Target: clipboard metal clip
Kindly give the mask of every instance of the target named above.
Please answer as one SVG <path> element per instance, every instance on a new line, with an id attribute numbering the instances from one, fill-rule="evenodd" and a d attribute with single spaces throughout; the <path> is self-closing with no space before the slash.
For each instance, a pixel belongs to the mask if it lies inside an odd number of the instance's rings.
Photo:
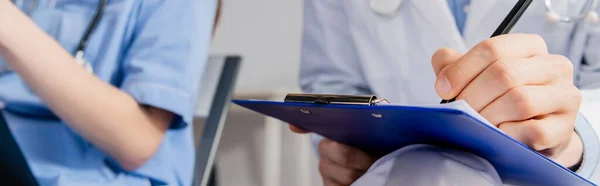
<path id="1" fill-rule="evenodd" d="M 380 99 L 373 95 L 345 95 L 323 94 L 288 94 L 285 98 L 284 102 L 300 103 L 323 104 L 334 104 L 357 105 L 367 105 L 372 106 L 382 104 L 389 104 L 390 102 L 386 99 Z"/>

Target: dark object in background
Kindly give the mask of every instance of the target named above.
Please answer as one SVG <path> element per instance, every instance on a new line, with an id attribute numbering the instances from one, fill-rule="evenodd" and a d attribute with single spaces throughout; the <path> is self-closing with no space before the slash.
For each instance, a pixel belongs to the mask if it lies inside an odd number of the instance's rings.
<path id="1" fill-rule="evenodd" d="M 213 166 L 213 170 L 211 172 L 208 182 L 207 186 L 216 186 L 218 185 L 217 180 L 217 175 L 216 166 Z"/>
<path id="2" fill-rule="evenodd" d="M 37 186 L 38 184 L 30 170 L 30 169 L 19 147 L 13 137 L 1 112 L 0 113 L 0 183 L 5 184 L 11 185 L 30 186 Z"/>
<path id="3" fill-rule="evenodd" d="M 200 137 L 200 142 L 197 147 L 196 151 L 194 181 L 193 186 L 202 186 L 211 185 L 216 183 L 216 178 L 214 168 L 214 160 L 216 156 L 217 149 L 228 111 L 231 104 L 231 99 L 241 61 L 241 57 L 237 56 L 225 56 L 223 59 L 224 64 L 221 73 L 219 77 L 209 113 L 204 125 L 204 129 Z M 209 62 L 219 58 L 213 57 Z"/>

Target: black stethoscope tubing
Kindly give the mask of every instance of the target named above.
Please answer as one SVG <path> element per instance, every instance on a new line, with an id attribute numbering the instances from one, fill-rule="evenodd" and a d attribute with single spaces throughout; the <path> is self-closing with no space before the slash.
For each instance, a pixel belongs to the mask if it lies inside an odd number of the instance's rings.
<path id="1" fill-rule="evenodd" d="M 98 6 L 95 14 L 92 20 L 88 26 L 82 38 L 81 39 L 76 51 L 79 52 L 79 51 L 83 52 L 85 49 L 87 45 L 87 41 L 88 41 L 91 35 L 98 25 L 99 22 L 102 16 L 108 0 L 101 0 Z"/>

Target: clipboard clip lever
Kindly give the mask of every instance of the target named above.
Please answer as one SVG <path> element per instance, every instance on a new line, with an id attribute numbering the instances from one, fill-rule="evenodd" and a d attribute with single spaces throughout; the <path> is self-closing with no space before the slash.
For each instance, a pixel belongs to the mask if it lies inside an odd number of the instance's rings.
<path id="1" fill-rule="evenodd" d="M 387 104 L 390 102 L 386 99 L 380 99 L 373 95 L 346 95 L 324 94 L 297 94 L 289 93 L 285 98 L 284 102 L 300 103 L 321 104 L 334 104 L 357 105 L 370 105 Z"/>

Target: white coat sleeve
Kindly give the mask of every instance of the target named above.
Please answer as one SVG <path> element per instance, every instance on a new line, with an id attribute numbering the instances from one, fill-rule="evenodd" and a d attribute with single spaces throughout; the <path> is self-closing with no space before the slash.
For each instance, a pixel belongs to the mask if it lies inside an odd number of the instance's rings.
<path id="1" fill-rule="evenodd" d="M 578 72 L 575 84 L 580 88 L 583 97 L 580 112 L 591 126 L 589 129 L 596 133 L 596 137 L 600 133 L 600 23 L 597 23 L 591 27 L 586 42 L 584 53 L 584 58 Z M 596 162 L 592 163 L 593 165 L 586 164 L 585 158 L 581 167 L 592 167 L 594 173 L 593 174 L 590 179 L 596 183 L 600 183 L 600 171 L 595 170 L 600 166 Z M 588 146 L 586 150 L 584 147 L 584 157 L 592 157 L 598 158 L 600 155 L 598 146 L 592 147 Z M 598 138 L 581 136 L 584 144 L 598 144 Z"/>
<path id="2" fill-rule="evenodd" d="M 360 66 L 360 60 L 357 54 L 356 48 L 351 35 L 347 13 L 344 6 L 347 1 L 339 0 L 304 0 L 303 31 L 300 73 L 300 83 L 302 90 L 306 93 L 352 94 L 371 94 Z M 315 134 L 311 134 L 311 138 L 313 143 L 316 147 L 321 138 Z"/>

